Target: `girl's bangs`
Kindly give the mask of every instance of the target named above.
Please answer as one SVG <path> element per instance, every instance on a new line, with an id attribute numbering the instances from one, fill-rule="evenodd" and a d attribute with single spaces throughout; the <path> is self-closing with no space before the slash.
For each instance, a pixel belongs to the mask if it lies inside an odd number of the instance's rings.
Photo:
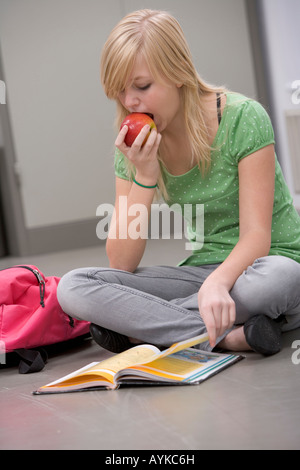
<path id="1" fill-rule="evenodd" d="M 136 56 L 138 52 L 138 48 L 134 41 L 129 41 L 126 43 L 121 44 L 115 43 L 106 56 L 104 51 L 102 62 L 102 81 L 105 92 L 109 99 L 116 99 L 120 93 L 126 86 L 128 82 L 130 74 L 133 68 Z"/>

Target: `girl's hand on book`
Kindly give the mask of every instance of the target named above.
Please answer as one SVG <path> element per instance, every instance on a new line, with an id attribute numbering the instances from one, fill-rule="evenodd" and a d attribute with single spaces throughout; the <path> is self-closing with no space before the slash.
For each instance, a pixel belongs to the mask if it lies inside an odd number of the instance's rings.
<path id="1" fill-rule="evenodd" d="M 198 302 L 200 314 L 206 326 L 210 342 L 211 347 L 215 347 L 217 338 L 223 335 L 225 331 L 232 328 L 234 324 L 236 316 L 235 304 L 226 287 L 215 283 L 205 281 L 203 284 L 198 293 Z"/>
<path id="2" fill-rule="evenodd" d="M 124 140 L 129 127 L 124 126 L 119 133 L 115 143 L 116 146 L 136 168 L 136 178 L 140 183 L 151 185 L 157 183 L 158 176 L 160 172 L 160 168 L 157 154 L 161 139 L 161 134 L 159 134 L 153 128 L 144 146 L 143 143 L 150 129 L 148 125 L 145 125 L 133 143 L 131 147 L 127 147 Z"/>

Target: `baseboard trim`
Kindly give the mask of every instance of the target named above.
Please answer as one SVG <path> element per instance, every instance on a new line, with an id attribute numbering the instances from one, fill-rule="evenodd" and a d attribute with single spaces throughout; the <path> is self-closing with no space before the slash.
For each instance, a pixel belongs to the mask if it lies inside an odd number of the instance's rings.
<path id="1" fill-rule="evenodd" d="M 94 218 L 89 219 L 54 225 L 32 228 L 27 230 L 28 238 L 28 253 L 25 255 L 32 255 L 48 253 L 66 250 L 78 249 L 103 244 L 103 241 L 98 239 L 96 233 L 96 226 L 99 219 Z"/>

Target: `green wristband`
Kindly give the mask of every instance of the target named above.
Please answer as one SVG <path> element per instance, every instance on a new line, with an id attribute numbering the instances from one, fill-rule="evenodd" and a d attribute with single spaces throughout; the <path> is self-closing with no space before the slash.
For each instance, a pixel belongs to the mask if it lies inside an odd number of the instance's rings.
<path id="1" fill-rule="evenodd" d="M 133 178 L 133 182 L 139 186 L 144 188 L 151 189 L 158 187 L 157 186 L 157 184 L 149 186 L 144 185 L 138 182 Z"/>

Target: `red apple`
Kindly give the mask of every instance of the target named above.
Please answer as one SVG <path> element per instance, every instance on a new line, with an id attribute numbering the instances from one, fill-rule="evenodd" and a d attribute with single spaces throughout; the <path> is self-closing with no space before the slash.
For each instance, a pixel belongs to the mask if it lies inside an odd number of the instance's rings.
<path id="1" fill-rule="evenodd" d="M 144 126 L 148 124 L 150 126 L 150 130 L 143 143 L 142 146 L 144 146 L 149 136 L 152 129 L 156 130 L 156 126 L 153 120 L 149 115 L 142 113 L 130 113 L 124 120 L 121 125 L 120 130 L 126 125 L 128 127 L 128 131 L 125 137 L 125 144 L 129 147 L 131 147 L 134 141 Z"/>

